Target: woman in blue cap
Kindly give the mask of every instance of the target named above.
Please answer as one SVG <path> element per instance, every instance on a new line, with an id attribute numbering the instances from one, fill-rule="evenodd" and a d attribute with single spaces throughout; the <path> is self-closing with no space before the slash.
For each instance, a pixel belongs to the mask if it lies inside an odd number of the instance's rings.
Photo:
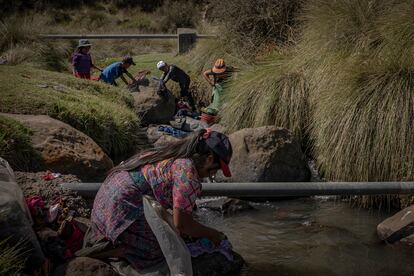
<path id="1" fill-rule="evenodd" d="M 134 269 L 139 271 L 163 262 L 163 255 L 156 238 L 145 218 L 143 208 L 143 195 L 151 195 L 165 208 L 173 211 L 173 223 L 180 234 L 184 234 L 196 238 L 205 238 L 209 240 L 215 245 L 219 245 L 225 237 L 223 233 L 197 222 L 193 217 L 192 213 L 195 207 L 196 198 L 201 194 L 201 179 L 212 176 L 220 169 L 226 177 L 232 176 L 228 166 L 232 156 L 232 148 L 228 137 L 221 133 L 204 129 L 185 139 L 138 154 L 123 162 L 112 170 L 98 192 L 95 199 L 91 217 L 91 236 L 93 241 L 109 241 L 120 248 L 118 257 L 126 260 Z"/>

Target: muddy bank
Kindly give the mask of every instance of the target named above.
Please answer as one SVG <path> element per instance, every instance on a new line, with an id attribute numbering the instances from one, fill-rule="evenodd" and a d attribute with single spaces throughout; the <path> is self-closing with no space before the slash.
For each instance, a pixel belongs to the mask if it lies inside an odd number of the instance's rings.
<path id="1" fill-rule="evenodd" d="M 25 197 L 30 196 L 41 196 L 48 205 L 52 204 L 62 199 L 65 203 L 65 206 L 72 210 L 76 211 L 77 216 L 86 217 L 90 217 L 91 207 L 91 202 L 89 202 L 74 192 L 60 188 L 59 184 L 66 182 L 82 182 L 74 175 L 61 175 L 58 177 L 51 180 L 45 180 L 44 178 L 47 174 L 47 172 L 39 172 L 35 173 L 25 172 L 15 172 L 16 181 L 21 188 Z"/>

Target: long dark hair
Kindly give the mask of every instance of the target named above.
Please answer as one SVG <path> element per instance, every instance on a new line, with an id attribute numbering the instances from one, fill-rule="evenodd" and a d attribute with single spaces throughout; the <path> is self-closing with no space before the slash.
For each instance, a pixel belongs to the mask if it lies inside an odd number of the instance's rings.
<path id="1" fill-rule="evenodd" d="M 170 143 L 151 149 L 136 154 L 127 160 L 115 167 L 109 172 L 108 176 L 121 171 L 128 171 L 133 170 L 148 164 L 152 164 L 164 160 L 172 158 L 176 159 L 183 158 L 191 158 L 197 167 L 201 166 L 209 155 L 213 155 L 216 163 L 219 163 L 219 158 L 207 145 L 203 136 L 207 131 L 203 129 L 184 139 L 178 140 L 180 141 Z"/>

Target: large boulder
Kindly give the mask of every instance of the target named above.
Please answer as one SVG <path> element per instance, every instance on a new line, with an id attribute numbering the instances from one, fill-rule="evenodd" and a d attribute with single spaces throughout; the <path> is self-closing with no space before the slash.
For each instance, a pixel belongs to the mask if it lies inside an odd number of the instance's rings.
<path id="1" fill-rule="evenodd" d="M 110 265 L 100 260 L 87 257 L 78 257 L 73 259 L 67 263 L 58 267 L 53 274 L 55 276 L 76 276 L 80 275 L 91 276 L 118 276 L 119 274 L 114 271 Z"/>
<path id="2" fill-rule="evenodd" d="M 157 82 L 151 81 L 149 86 L 140 88 L 141 91 L 132 93 L 134 100 L 134 108 L 136 113 L 142 120 L 143 124 L 153 124 L 168 123 L 172 119 L 175 114 L 175 97 L 169 93 L 167 98 L 161 97 L 157 94 Z"/>
<path id="3" fill-rule="evenodd" d="M 382 222 L 377 226 L 377 232 L 380 239 L 385 241 L 388 243 L 394 243 L 399 242 L 406 243 L 411 245 L 414 244 L 414 205 L 413 205 L 402 210 L 393 216 L 388 218 Z"/>
<path id="4" fill-rule="evenodd" d="M 97 181 L 105 178 L 106 172 L 113 167 L 113 162 L 105 153 L 90 137 L 70 126 L 69 125 L 45 115 L 28 115 L 6 114 L 0 114 L 12 118 L 20 122 L 33 131 L 32 140 L 33 148 L 38 151 L 41 157 L 41 169 L 46 169 L 65 174 L 73 174 L 86 181 Z"/>
<path id="5" fill-rule="evenodd" d="M 304 155 L 299 144 L 294 138 L 292 134 L 289 130 L 272 126 L 266 126 L 264 127 L 243 129 L 229 135 L 230 140 L 233 148 L 233 155 L 230 165 L 232 177 L 226 179 L 219 173 L 216 179 L 219 181 L 242 182 L 258 182 L 309 181 L 311 175 Z"/>

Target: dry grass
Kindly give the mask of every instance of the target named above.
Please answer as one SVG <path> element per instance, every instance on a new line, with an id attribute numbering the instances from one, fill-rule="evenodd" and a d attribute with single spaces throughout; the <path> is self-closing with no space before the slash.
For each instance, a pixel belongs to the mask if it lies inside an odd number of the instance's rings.
<path id="1" fill-rule="evenodd" d="M 289 68 L 286 64 L 286 57 L 278 55 L 273 55 L 272 60 L 251 68 L 239 74 L 235 80 L 228 85 L 225 97 L 226 103 L 223 113 L 223 117 L 225 124 L 233 130 L 249 127 L 257 127 L 267 125 L 274 125 L 289 128 L 300 138 L 304 138 L 309 118 L 309 87 L 302 71 Z"/>
<path id="2" fill-rule="evenodd" d="M 22 271 L 24 268 L 25 262 L 26 260 L 27 250 L 25 249 L 24 242 L 19 242 L 11 247 L 7 239 L 0 242 L 0 275 L 6 275 L 15 276 L 22 275 Z"/>

